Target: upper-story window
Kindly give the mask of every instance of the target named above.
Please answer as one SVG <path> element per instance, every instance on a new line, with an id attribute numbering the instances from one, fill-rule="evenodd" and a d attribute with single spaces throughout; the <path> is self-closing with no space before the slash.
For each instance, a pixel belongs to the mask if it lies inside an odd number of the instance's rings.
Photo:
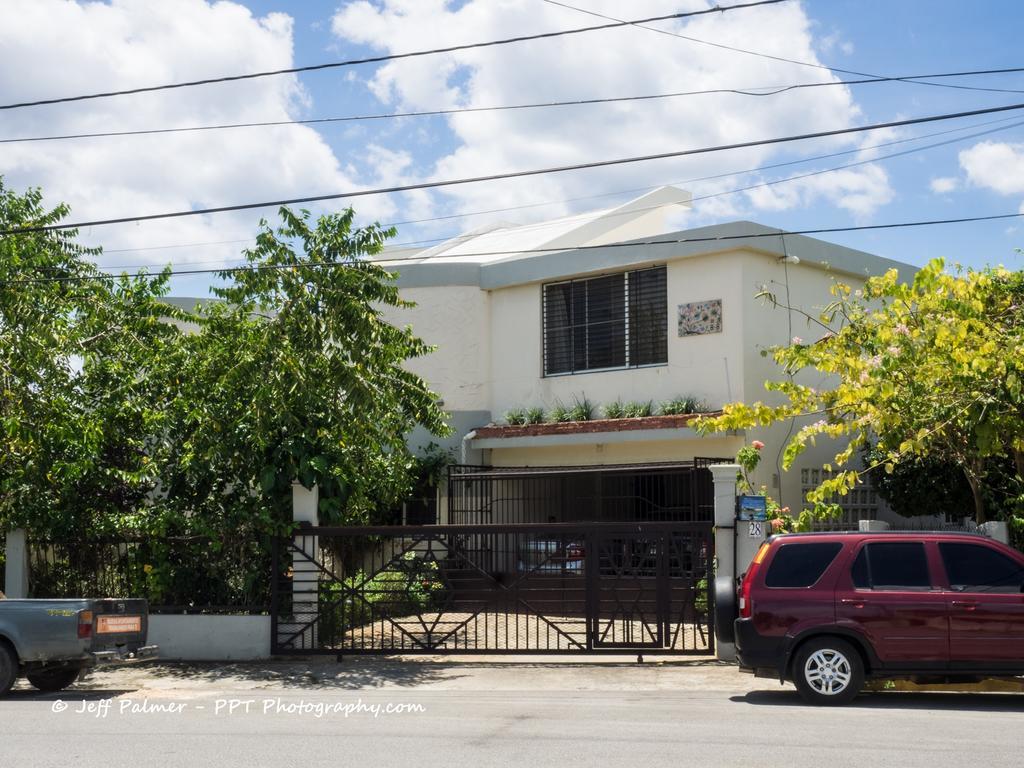
<path id="1" fill-rule="evenodd" d="M 667 364 L 667 307 L 666 266 L 543 285 L 543 375 L 555 375 L 598 370 Z"/>

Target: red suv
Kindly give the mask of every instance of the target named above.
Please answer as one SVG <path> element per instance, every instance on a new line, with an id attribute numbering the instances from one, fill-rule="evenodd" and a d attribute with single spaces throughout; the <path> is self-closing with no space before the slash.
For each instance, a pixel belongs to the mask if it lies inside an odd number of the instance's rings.
<path id="1" fill-rule="evenodd" d="M 763 544 L 740 583 L 738 613 L 734 628 L 738 660 L 742 670 L 794 682 L 803 698 L 813 704 L 843 704 L 855 698 L 866 678 L 907 678 L 946 681 L 1024 675 L 1024 556 L 1018 551 L 980 535 L 937 533 L 833 533 L 776 535 Z"/>

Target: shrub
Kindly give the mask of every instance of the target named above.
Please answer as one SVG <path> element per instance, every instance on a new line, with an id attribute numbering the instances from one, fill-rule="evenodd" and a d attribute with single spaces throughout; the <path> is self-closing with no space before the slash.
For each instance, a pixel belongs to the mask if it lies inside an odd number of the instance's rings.
<path id="1" fill-rule="evenodd" d="M 525 411 L 525 423 L 530 424 L 537 424 L 544 423 L 546 416 L 544 409 L 539 407 L 531 407 Z"/>
<path id="2" fill-rule="evenodd" d="M 683 415 L 699 413 L 703 410 L 702 404 L 694 396 L 685 396 L 671 399 L 661 403 L 658 411 L 659 415 Z"/>
<path id="3" fill-rule="evenodd" d="M 548 414 L 548 421 L 554 423 L 568 422 L 572 420 L 571 416 L 570 409 L 560 402 L 557 402 L 551 409 Z"/>
<path id="4" fill-rule="evenodd" d="M 574 397 L 574 403 L 573 407 L 569 409 L 569 421 L 587 421 L 592 420 L 594 416 L 595 408 L 592 402 L 584 396 L 582 400 L 578 398 Z"/>
<path id="5" fill-rule="evenodd" d="M 708 610 L 708 581 L 706 577 L 702 577 L 696 584 L 696 593 L 694 603 L 694 607 L 699 617 L 706 617 Z"/>
<path id="6" fill-rule="evenodd" d="M 516 408 L 518 409 L 512 409 L 505 412 L 504 417 L 505 421 L 510 425 L 523 425 L 527 423 L 527 415 L 525 410 Z"/>
<path id="7" fill-rule="evenodd" d="M 652 416 L 653 410 L 653 402 L 649 400 L 645 402 L 635 401 L 631 401 L 625 404 L 623 408 L 624 411 L 623 416 L 629 418 Z"/>
<path id="8" fill-rule="evenodd" d="M 612 403 L 604 405 L 603 407 L 604 416 L 609 419 L 619 419 L 625 417 L 625 407 L 621 400 L 617 400 Z"/>

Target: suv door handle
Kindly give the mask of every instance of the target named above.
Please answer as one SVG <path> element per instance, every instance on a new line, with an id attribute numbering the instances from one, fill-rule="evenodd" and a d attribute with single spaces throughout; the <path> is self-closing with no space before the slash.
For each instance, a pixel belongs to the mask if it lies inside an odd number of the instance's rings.
<path id="1" fill-rule="evenodd" d="M 968 611 L 973 611 L 978 607 L 978 603 L 974 601 L 951 601 L 951 605 L 954 607 L 961 608 Z"/>
<path id="2" fill-rule="evenodd" d="M 854 598 L 842 598 L 839 602 L 843 605 L 848 605 L 857 608 L 863 608 L 865 604 L 864 599 Z"/>

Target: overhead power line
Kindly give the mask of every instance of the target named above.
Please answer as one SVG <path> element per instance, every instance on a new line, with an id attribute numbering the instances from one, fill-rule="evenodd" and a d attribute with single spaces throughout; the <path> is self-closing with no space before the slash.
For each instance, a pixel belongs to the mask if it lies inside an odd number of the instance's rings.
<path id="1" fill-rule="evenodd" d="M 874 78 L 883 76 L 845 69 L 825 64 L 800 60 L 737 47 L 706 40 L 647 25 L 648 21 L 628 22 L 631 26 L 695 43 L 776 61 L 852 75 Z M 919 79 L 901 78 L 892 79 L 916 84 L 965 90 L 972 90 L 992 92 L 1021 92 L 1014 89 L 1004 89 L 941 83 L 923 82 Z M 591 16 L 617 22 L 624 20 L 608 15 L 555 0 L 542 0 L 543 2 Z M 928 76 L 918 76 L 923 78 Z"/>
<path id="2" fill-rule="evenodd" d="M 567 100 L 491 106 L 469 107 L 291 120 L 262 121 L 195 126 L 64 134 L 47 136 L 17 137 L 0 139 L 0 144 L 181 133 L 260 127 L 293 126 L 368 121 L 390 119 L 549 108 L 660 100 L 701 95 L 732 94 L 754 97 L 767 97 L 802 89 L 894 82 L 911 82 L 927 86 L 931 83 L 918 83 L 919 78 L 948 78 L 1024 72 L 1024 67 L 1006 68 L 885 77 L 881 76 L 857 79 L 741 88 L 721 88 L 642 95 Z M 1024 89 L 999 89 L 1009 92 L 1024 93 Z"/>
<path id="3" fill-rule="evenodd" d="M 391 54 L 251 73 L 142 87 L 0 105 L 0 111 L 35 106 L 90 100 L 159 91 L 254 79 L 287 74 L 292 74 L 419 57 L 552 38 L 623 27 L 638 23 L 672 20 L 782 3 L 789 0 L 757 0 L 759 1 L 725 6 L 717 6 L 703 10 L 665 15 L 630 21 L 619 20 L 604 24 L 559 31 L 518 36 L 489 41 L 450 46 L 395 54 Z"/>
<path id="4" fill-rule="evenodd" d="M 382 224 L 383 228 L 426 223 L 542 207 L 649 191 L 665 186 L 679 186 L 734 176 L 739 176 L 872 150 L 980 128 L 1017 119 L 1011 117 L 977 123 L 959 128 L 945 130 L 819 155 L 718 174 L 596 194 L 485 210 L 470 211 L 456 214 Z M 831 167 L 804 174 L 772 180 L 759 184 L 692 198 L 692 202 L 736 193 L 760 186 L 774 186 L 810 176 L 823 174 L 859 165 L 882 161 L 1022 126 L 1024 122 L 1017 122 L 981 131 L 976 131 L 948 140 L 929 144 L 900 152 L 878 155 L 866 160 Z M 104 249 L 103 254 L 127 253 L 255 242 L 254 238 L 147 246 L 135 248 Z M 444 242 L 452 237 L 444 237 L 423 240 L 388 243 L 390 247 L 397 247 Z M 119 265 L 99 265 L 101 269 L 131 269 L 152 266 L 148 264 L 123 264 Z M 178 265 L 221 264 L 223 259 L 175 262 Z M 535 224 L 517 225 L 517 230 L 541 228 L 545 226 L 554 226 L 554 222 L 540 222 Z M 641 211 L 652 210 L 660 205 L 636 209 Z"/>
<path id="5" fill-rule="evenodd" d="M 445 180 L 423 182 L 389 187 L 232 205 L 143 215 L 126 216 L 88 221 L 22 227 L 0 230 L 0 235 L 10 235 L 175 218 L 344 199 L 501 180 L 628 164 L 754 147 L 779 144 L 967 117 L 1024 109 L 1024 103 L 1013 104 L 888 122 L 729 144 L 584 163 Z"/>
<path id="6" fill-rule="evenodd" d="M 545 253 L 602 250 L 616 248 L 631 248 L 681 244 L 714 243 L 799 235 L 827 234 L 959 224 L 1012 219 L 1024 217 L 1024 212 L 1001 214 L 854 226 L 768 231 L 770 232 L 684 238 L 656 238 L 642 241 L 562 247 L 545 247 L 515 250 L 486 251 L 466 253 L 459 253 L 459 257 L 508 256 Z M 210 269 L 172 270 L 170 276 L 182 276 L 202 274 L 228 274 L 248 271 L 253 272 L 283 270 L 291 270 L 297 268 L 329 268 L 349 265 L 349 262 L 307 262 L 296 264 L 264 265 L 251 265 Z M 63 282 L 79 282 L 98 279 L 112 279 L 143 277 L 152 277 L 157 273 L 147 272 L 119 274 L 99 274 L 87 276 L 64 276 L 29 278 L 0 281 L 4 285 Z"/>

